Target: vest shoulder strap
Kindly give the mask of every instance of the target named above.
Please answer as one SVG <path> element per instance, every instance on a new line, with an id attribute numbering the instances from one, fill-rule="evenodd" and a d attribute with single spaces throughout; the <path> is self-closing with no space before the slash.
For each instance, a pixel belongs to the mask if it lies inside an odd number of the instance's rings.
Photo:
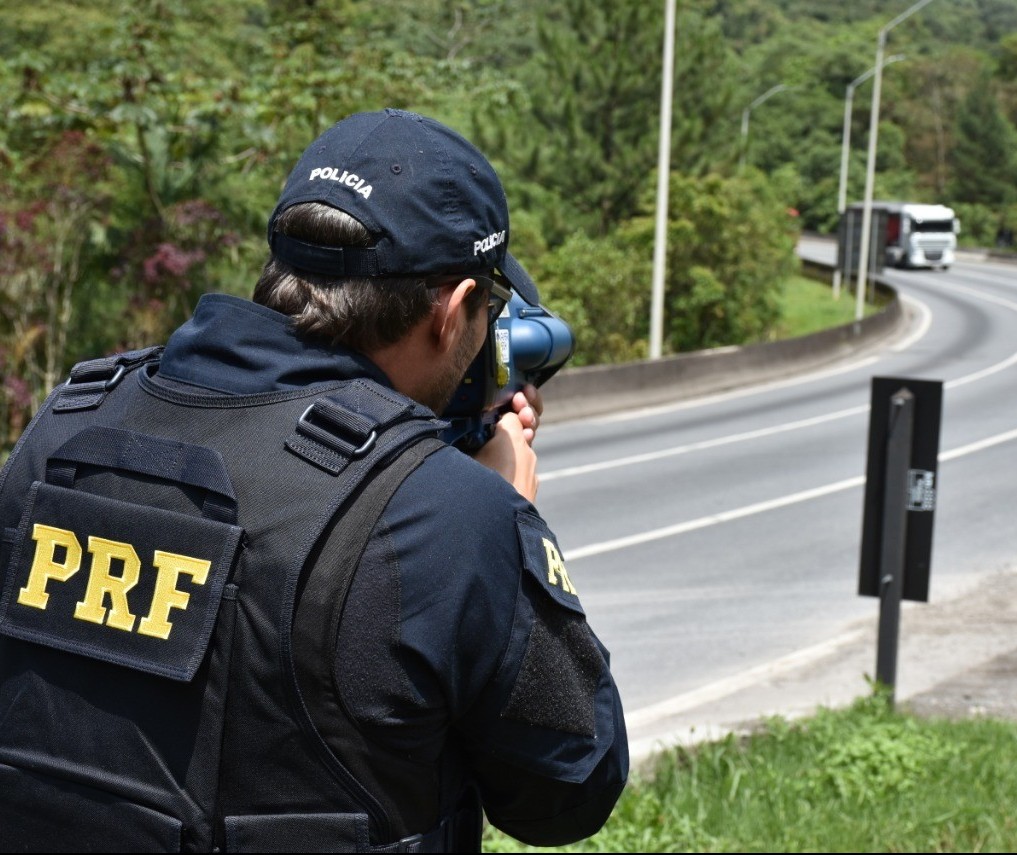
<path id="1" fill-rule="evenodd" d="M 285 443 L 286 449 L 333 475 L 339 475 L 353 462 L 373 457 L 383 464 L 416 437 L 438 434 L 448 424 L 432 416 L 431 411 L 408 398 L 371 380 L 357 379 L 347 383 L 341 391 L 317 398 L 301 415 L 292 433 Z"/>
<path id="2" fill-rule="evenodd" d="M 363 766 L 363 758 L 371 752 L 349 751 L 350 741 L 359 742 L 362 738 L 356 724 L 344 718 L 346 706 L 342 701 L 334 677 L 335 660 L 340 621 L 352 583 L 371 535 L 391 498 L 408 477 L 433 453 L 448 445 L 437 437 L 428 437 L 413 443 L 386 466 L 375 470 L 365 484 L 336 516 L 333 525 L 326 531 L 296 607 L 291 636 L 293 673 L 298 691 L 294 693 L 301 702 L 299 712 L 307 732 L 311 733 L 323 756 L 342 766 L 351 778 L 370 788 L 374 777 L 371 769 Z M 378 851 L 459 851 L 448 847 L 448 835 L 453 833 L 453 823 L 462 834 L 463 822 L 445 816 L 431 835 L 418 835 Z"/>
<path id="3" fill-rule="evenodd" d="M 338 517 L 335 526 L 326 538 L 302 593 L 295 614 L 293 634 L 293 655 L 298 683 L 305 698 L 322 700 L 307 702 L 307 711 L 317 730 L 327 730 L 336 706 L 326 700 L 335 692 L 331 675 L 335 648 L 333 636 L 351 583 L 370 536 L 390 499 L 408 476 L 420 466 L 429 455 L 447 445 L 440 439 L 428 437 L 402 452 L 390 465 L 377 471 L 372 480 Z"/>
<path id="4" fill-rule="evenodd" d="M 154 346 L 145 349 L 126 352 L 78 363 L 73 367 L 65 384 L 58 388 L 53 406 L 53 411 L 62 412 L 91 409 L 99 406 L 128 373 L 144 365 L 160 360 L 164 347 Z"/>

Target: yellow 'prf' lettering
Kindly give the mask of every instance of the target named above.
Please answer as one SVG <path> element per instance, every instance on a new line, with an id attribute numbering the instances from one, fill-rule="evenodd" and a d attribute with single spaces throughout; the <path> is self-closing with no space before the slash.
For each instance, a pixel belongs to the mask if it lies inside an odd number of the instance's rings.
<path id="1" fill-rule="evenodd" d="M 208 561 L 156 550 L 154 554 L 154 564 L 158 571 L 152 602 L 149 614 L 139 622 L 138 633 L 167 640 L 173 627 L 168 618 L 171 608 L 186 609 L 190 598 L 189 594 L 175 588 L 181 573 L 185 573 L 192 577 L 194 584 L 205 585 L 211 565 Z"/>
<path id="2" fill-rule="evenodd" d="M 548 571 L 548 582 L 553 585 L 558 585 L 560 580 L 561 587 L 567 593 L 575 595 L 578 594 L 570 579 L 563 560 L 553 542 L 547 538 L 543 538 L 543 544 L 546 552 Z"/>
<path id="3" fill-rule="evenodd" d="M 107 626 L 127 632 L 134 631 L 136 616 L 129 609 L 128 594 L 138 583 L 141 573 L 141 560 L 132 544 L 89 535 L 88 551 L 92 558 L 84 598 L 75 605 L 74 615 L 76 619 Z M 51 580 L 66 582 L 80 569 L 83 553 L 81 545 L 73 531 L 35 523 L 32 536 L 37 546 L 26 585 L 20 589 L 17 603 L 45 611 L 49 598 L 46 587 Z M 149 614 L 138 622 L 137 633 L 167 640 L 173 627 L 169 617 L 171 609 L 187 609 L 191 594 L 176 588 L 181 573 L 189 575 L 194 585 L 205 585 L 211 568 L 211 561 L 155 550 L 153 563 L 157 572 Z M 118 577 L 111 572 L 114 558 L 122 563 L 123 570 Z M 56 560 L 57 550 L 62 547 L 65 551 L 63 561 Z"/>
<path id="4" fill-rule="evenodd" d="M 17 602 L 23 605 L 45 610 L 50 596 L 45 589 L 50 578 L 64 583 L 79 570 L 82 556 L 81 546 L 74 533 L 70 531 L 37 523 L 33 527 L 32 539 L 37 542 L 32 566 L 26 586 L 20 589 Z M 55 560 L 56 548 L 63 546 L 67 552 L 62 563 Z"/>
<path id="5" fill-rule="evenodd" d="M 74 614 L 77 619 L 110 626 L 128 632 L 134 628 L 135 616 L 129 610 L 127 594 L 137 583 L 140 576 L 141 562 L 132 544 L 91 536 L 88 540 L 88 550 L 92 555 L 92 563 L 85 596 L 83 600 L 77 603 Z M 120 577 L 111 575 L 111 565 L 114 558 L 123 562 L 123 573 Z M 104 601 L 108 594 L 111 604 L 108 617 Z"/>

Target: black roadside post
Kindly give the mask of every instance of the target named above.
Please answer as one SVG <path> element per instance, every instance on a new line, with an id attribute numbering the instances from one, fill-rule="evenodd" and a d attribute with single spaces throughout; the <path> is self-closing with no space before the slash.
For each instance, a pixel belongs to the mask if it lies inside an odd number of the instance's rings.
<path id="1" fill-rule="evenodd" d="M 889 691 L 889 704 L 894 704 L 901 605 L 903 599 L 927 602 L 928 594 L 942 401 L 942 382 L 894 378 L 873 378 L 859 588 L 859 595 L 880 597 L 876 671 L 876 681 Z"/>
<path id="2" fill-rule="evenodd" d="M 879 567 L 880 581 L 880 605 L 877 648 L 876 681 L 889 689 L 889 702 L 894 703 L 900 615 L 905 565 L 908 513 L 906 500 L 914 421 L 914 395 L 905 387 L 893 394 L 890 403 L 885 474 L 882 539 Z"/>

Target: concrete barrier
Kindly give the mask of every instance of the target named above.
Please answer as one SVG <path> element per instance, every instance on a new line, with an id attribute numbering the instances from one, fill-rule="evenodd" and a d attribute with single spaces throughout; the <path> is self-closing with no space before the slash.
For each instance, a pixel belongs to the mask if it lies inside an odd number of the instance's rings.
<path id="1" fill-rule="evenodd" d="M 542 422 L 546 424 L 648 406 L 665 404 L 793 376 L 851 356 L 894 335 L 906 320 L 897 292 L 886 283 L 877 281 L 877 288 L 886 302 L 881 311 L 860 321 L 787 340 L 683 353 L 655 360 L 645 360 L 618 365 L 602 365 L 563 369 L 542 388 L 545 406 Z"/>

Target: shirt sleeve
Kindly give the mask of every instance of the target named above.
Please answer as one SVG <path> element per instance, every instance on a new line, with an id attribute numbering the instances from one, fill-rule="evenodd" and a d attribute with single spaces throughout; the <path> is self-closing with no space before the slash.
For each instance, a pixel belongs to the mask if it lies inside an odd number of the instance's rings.
<path id="1" fill-rule="evenodd" d="M 499 477 L 452 449 L 434 455 L 404 483 L 389 505 L 354 580 L 348 617 L 360 614 L 357 631 L 344 619 L 339 654 L 346 662 L 343 695 L 352 713 L 371 734 L 405 755 L 427 761 L 454 742 L 479 787 L 489 821 L 525 843 L 548 846 L 571 842 L 594 834 L 607 819 L 625 783 L 628 770 L 627 740 L 620 698 L 609 667 L 609 655 L 590 627 L 554 536 L 536 510 Z M 391 621 L 378 619 L 387 611 L 395 625 L 379 635 L 374 659 L 364 655 L 368 635 Z"/>
<path id="2" fill-rule="evenodd" d="M 609 654 L 587 623 L 577 590 L 565 565 L 555 537 L 538 514 L 520 510 L 516 515 L 516 531 L 522 568 L 512 629 L 501 664 L 476 702 L 456 725 L 462 734 L 480 784 L 486 813 L 492 824 L 526 843 L 543 846 L 562 845 L 595 834 L 607 819 L 624 786 L 628 769 L 627 737 L 620 697 L 610 671 Z"/>

